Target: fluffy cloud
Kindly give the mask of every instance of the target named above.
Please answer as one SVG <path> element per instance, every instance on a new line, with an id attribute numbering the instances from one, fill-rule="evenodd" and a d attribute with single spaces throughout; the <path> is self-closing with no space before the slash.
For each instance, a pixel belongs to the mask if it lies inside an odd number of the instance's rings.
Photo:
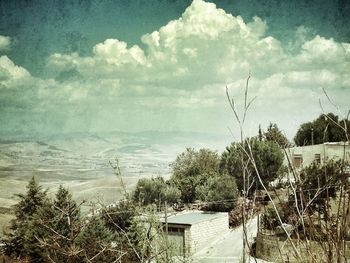
<path id="1" fill-rule="evenodd" d="M 29 72 L 25 69 L 21 67 L 16 65 L 6 56 L 1 56 L 0 59 L 0 85 L 4 87 L 7 86 L 9 87 L 13 85 L 9 83 L 15 81 L 22 80 L 30 76 Z"/>
<path id="2" fill-rule="evenodd" d="M 250 70 L 253 75 L 261 80 L 267 79 L 276 74 L 282 74 L 291 87 L 303 85 L 303 78 L 313 79 L 311 74 L 317 74 L 318 78 L 313 85 L 325 85 L 338 83 L 331 81 L 335 79 L 344 83 L 344 75 L 349 65 L 349 44 L 336 42 L 332 39 L 328 39 L 318 36 L 311 40 L 303 43 L 299 52 L 295 55 L 289 54 L 277 39 L 266 35 L 267 24 L 258 17 L 254 17 L 252 22 L 246 24 L 240 16 L 235 17 L 218 8 L 212 3 L 207 3 L 201 0 L 194 0 L 179 19 L 171 21 L 160 29 L 141 37 L 145 49 L 136 45 L 129 48 L 126 43 L 117 39 L 108 39 L 93 48 L 93 57 L 80 57 L 76 54 L 53 54 L 48 61 L 48 65 L 59 75 L 62 71 L 73 70 L 83 78 L 101 78 L 116 79 L 122 82 L 126 89 L 140 84 L 151 92 L 154 86 L 190 90 L 199 89 L 206 85 L 215 83 L 234 82 L 246 76 Z"/>
<path id="3" fill-rule="evenodd" d="M 0 35 L 0 51 L 5 51 L 9 50 L 11 45 L 11 41 L 10 37 L 6 36 L 4 36 Z"/>
<path id="4" fill-rule="evenodd" d="M 138 45 L 128 48 L 126 43 L 115 39 L 108 39 L 104 42 L 96 45 L 93 49 L 94 56 L 86 58 L 79 57 L 75 54 L 68 55 L 56 54 L 49 58 L 48 64 L 56 70 L 65 70 L 69 68 L 75 68 L 83 77 L 103 77 L 133 80 L 152 85 L 156 82 L 161 82 L 162 85 L 188 89 L 200 88 L 209 82 L 225 81 L 226 78 L 235 79 L 244 75 L 252 68 L 261 68 L 259 63 L 262 59 L 267 63 L 273 63 L 283 55 L 279 41 L 270 37 L 263 38 L 267 25 L 260 19 L 255 17 L 253 22 L 246 24 L 241 17 L 235 17 L 218 8 L 213 3 L 207 3 L 201 0 L 195 0 L 190 7 L 186 9 L 181 18 L 172 21 L 158 30 L 140 37 L 145 47 L 143 51 Z"/>
<path id="5" fill-rule="evenodd" d="M 239 16 L 234 16 L 210 3 L 199 0 L 194 0 L 179 19 L 173 20 L 157 30 L 141 37 L 142 47 L 138 45 L 130 46 L 119 39 L 107 39 L 93 47 L 91 56 L 83 57 L 76 53 L 68 54 L 53 54 L 48 59 L 47 66 L 54 78 L 43 80 L 31 78 L 32 87 L 39 108 L 50 108 L 74 105 L 76 109 L 80 107 L 94 107 L 95 111 L 109 112 L 121 123 L 126 123 L 122 119 L 139 114 L 141 125 L 148 121 L 144 114 L 149 113 L 149 118 L 153 120 L 164 117 L 156 112 L 167 112 L 169 125 L 171 121 L 170 115 L 180 123 L 182 118 L 197 115 L 201 120 L 200 114 L 217 115 L 216 125 L 221 122 L 222 129 L 226 129 L 227 114 L 222 113 L 229 111 L 225 105 L 225 86 L 227 82 L 232 93 L 239 99 L 242 94 L 248 72 L 252 72 L 250 95 L 258 97 L 255 108 L 257 121 L 266 122 L 270 120 L 280 122 L 298 114 L 310 117 L 315 111 L 301 112 L 312 104 L 316 109 L 318 97 L 322 95 L 321 88 L 325 88 L 340 98 L 341 106 L 345 105 L 350 88 L 350 43 L 338 43 L 337 41 L 319 36 L 306 40 L 307 29 L 303 27 L 297 28 L 295 44 L 300 48 L 290 53 L 290 47 L 282 45 L 279 40 L 266 34 L 268 25 L 257 16 L 247 23 Z M 2 85 L 15 86 L 15 82 L 30 76 L 26 70 L 13 64 L 6 56 L 0 58 L 0 77 Z M 208 120 L 199 127 L 214 127 Z M 273 109 L 279 107 L 279 111 L 273 110 L 269 113 L 268 108 Z"/>

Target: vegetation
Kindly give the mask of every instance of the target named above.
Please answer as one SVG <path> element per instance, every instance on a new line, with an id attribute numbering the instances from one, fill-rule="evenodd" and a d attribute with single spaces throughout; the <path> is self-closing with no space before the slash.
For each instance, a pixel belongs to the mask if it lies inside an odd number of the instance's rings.
<path id="1" fill-rule="evenodd" d="M 315 144 L 321 144 L 325 142 L 330 142 L 349 141 L 350 131 L 346 128 L 350 126 L 350 121 L 346 119 L 341 120 L 338 116 L 332 113 L 322 114 L 315 120 L 310 122 L 303 123 L 298 130 L 294 138 L 295 144 L 298 146 L 308 145 Z"/>
<path id="2" fill-rule="evenodd" d="M 277 141 L 285 146 L 288 142 L 275 124 L 270 124 L 261 141 L 256 138 L 253 138 L 245 143 L 243 148 L 241 143 L 232 143 L 220 157 L 217 152 L 206 149 L 195 150 L 191 148 L 186 149 L 183 153 L 179 154 L 172 166 L 172 175 L 170 180 L 166 181 L 161 177 L 148 179 L 144 178 L 139 180 L 132 195 L 132 199 L 135 205 L 143 206 L 155 204 L 160 210 L 166 200 L 168 204 L 175 204 L 179 202 L 186 203 L 192 203 L 195 201 L 201 201 L 203 210 L 222 211 L 228 211 L 232 209 L 235 201 L 243 189 L 243 170 L 248 168 L 249 174 L 250 186 L 254 189 L 258 189 L 262 188 L 257 176 L 258 173 L 266 187 L 269 183 L 277 178 L 282 170 L 283 154 L 281 148 Z M 253 163 L 250 155 L 250 151 L 255 161 Z M 242 161 L 247 164 L 247 166 L 242 166 Z"/>
<path id="3" fill-rule="evenodd" d="M 280 131 L 276 123 L 270 123 L 268 127 L 266 132 L 264 134 L 264 138 L 266 141 L 273 142 L 277 143 L 281 148 L 286 148 L 290 146 L 290 144 L 288 140 L 284 134 Z"/>
<path id="4" fill-rule="evenodd" d="M 108 207 L 105 207 L 102 209 L 101 216 L 107 227 L 111 230 L 116 232 L 121 231 L 126 231 L 130 227 L 132 223 L 132 219 L 138 214 L 135 206 L 133 202 L 128 199 L 123 199 L 125 200 L 121 200 L 116 204 L 114 204 Z"/>
<path id="5" fill-rule="evenodd" d="M 222 174 L 217 174 L 208 178 L 206 182 L 202 185 L 197 187 L 197 192 L 199 199 L 205 202 L 203 209 L 211 211 L 230 211 L 234 206 L 235 202 L 233 202 L 238 196 L 238 192 L 236 183 L 234 179 L 226 174 L 220 175 Z"/>
<path id="6" fill-rule="evenodd" d="M 189 147 L 186 151 L 177 156 L 176 160 L 172 165 L 172 175 L 171 182 L 178 187 L 181 192 L 181 198 L 182 202 L 187 203 L 191 203 L 196 200 L 199 199 L 196 191 L 197 187 L 204 184 L 209 177 L 218 173 L 219 169 L 220 160 L 219 155 L 215 152 L 208 149 L 201 149 L 197 151 Z"/>
<path id="7" fill-rule="evenodd" d="M 81 219 L 80 210 L 68 190 L 60 186 L 56 194 L 55 199 L 39 209 L 32 222 L 31 223 L 31 232 L 29 236 L 31 236 L 39 241 L 41 250 L 41 259 L 44 263 L 52 260 L 55 262 L 74 262 L 80 259 L 81 251 L 76 244 L 76 240 L 83 228 Z"/>
<path id="8" fill-rule="evenodd" d="M 38 248 L 40 247 L 37 240 L 30 234 L 31 228 L 31 224 L 36 214 L 40 208 L 46 205 L 47 199 L 46 192 L 38 185 L 33 177 L 29 182 L 27 186 L 27 190 L 26 194 L 21 194 L 17 195 L 20 199 L 18 203 L 14 206 L 14 210 L 15 218 L 11 221 L 10 234 L 9 232 L 7 238 L 8 239 L 4 240 L 6 245 L 5 249 L 5 253 L 10 256 L 18 258 L 36 258 L 40 251 L 37 251 L 37 249 L 33 249 L 34 247 Z"/>
<path id="9" fill-rule="evenodd" d="M 114 251 L 113 242 L 116 236 L 111 230 L 107 228 L 105 221 L 100 218 L 96 216 L 91 218 L 88 222 L 83 230 L 79 234 L 76 239 L 76 243 L 79 248 L 84 248 L 80 256 L 83 260 L 81 261 L 84 262 L 93 259 L 92 261 L 97 263 L 114 262 L 117 256 L 115 255 L 122 256 L 119 251 L 115 250 Z"/>
<path id="10" fill-rule="evenodd" d="M 181 194 L 180 190 L 170 183 L 165 181 L 163 177 L 158 176 L 154 178 L 149 179 L 147 178 L 143 178 L 138 181 L 132 196 L 134 202 L 139 204 L 139 206 L 144 206 L 152 204 L 157 204 L 160 208 L 166 200 L 170 204 L 174 204 L 180 201 Z"/>
<path id="11" fill-rule="evenodd" d="M 303 194 L 309 203 L 308 208 L 309 212 L 312 213 L 316 212 L 323 214 L 327 213 L 327 206 L 330 200 L 336 198 L 337 192 L 340 190 L 341 186 L 345 186 L 347 183 L 347 177 L 344 172 L 344 169 L 347 165 L 340 160 L 336 161 L 331 160 L 326 163 L 321 165 L 321 164 L 314 163 L 311 165 L 303 169 L 300 173 L 300 184 L 299 188 L 303 190 Z M 311 196 L 312 200 L 309 200 Z"/>
<path id="12" fill-rule="evenodd" d="M 259 135 L 233 143 L 220 156 L 217 152 L 207 149 L 197 150 L 190 148 L 178 155 L 172 166 L 172 174 L 169 180 L 159 177 L 140 179 L 132 193 L 116 203 L 95 211 L 88 216 L 82 217 L 80 210 L 80 205 L 75 202 L 68 190 L 60 186 L 54 198 L 50 199 L 42 188 L 31 178 L 25 194 L 18 195 L 20 201 L 14 207 L 15 218 L 11 222 L 11 227 L 4 240 L 6 255 L 28 262 L 126 262 L 171 262 L 169 255 L 171 249 L 163 232 L 163 225 L 154 213 L 156 206 L 159 211 L 163 209 L 166 201 L 169 205 L 199 201 L 203 210 L 230 212 L 232 225 L 245 224 L 248 214 L 256 209 L 253 194 L 258 190 L 264 189 L 267 200 L 272 201 L 261 218 L 262 226 L 269 231 L 275 231 L 288 237 L 327 243 L 324 249 L 330 261 L 334 255 L 334 251 L 341 250 L 341 243 L 349 237 L 347 229 L 350 207 L 347 176 L 344 171 L 348 164 L 343 161 L 331 161 L 322 164 L 316 163 L 302 169 L 297 175 L 294 170 L 290 170 L 296 181 L 289 181 L 287 198 L 271 198 L 269 184 L 288 170 L 282 165 L 284 156 L 282 149 L 291 145 L 276 124 L 271 123 L 264 133 L 259 126 Z M 322 115 L 315 121 L 301 125 L 295 138 L 297 145 L 309 144 L 312 131 L 314 143 L 337 140 L 346 140 L 348 135 L 341 135 L 349 124 L 347 120 L 340 121 L 336 115 L 330 114 Z M 286 225 L 293 226 L 287 230 Z"/>
<path id="13" fill-rule="evenodd" d="M 104 209 L 100 212 L 85 218 L 81 216 L 80 207 L 73 199 L 68 190 L 60 186 L 53 200 L 49 199 L 33 177 L 28 185 L 26 194 L 20 195 L 20 201 L 14 208 L 16 217 L 11 223 L 11 230 L 4 239 L 5 247 L 5 254 L 11 258 L 33 263 L 60 262 L 74 263 L 79 262 L 102 262 L 106 263 L 113 262 L 149 262 L 155 259 L 159 262 L 172 262 L 167 256 L 167 244 L 164 240 L 163 230 L 158 218 L 148 213 L 142 218 L 129 200 L 122 201 L 116 206 Z"/>
<path id="14" fill-rule="evenodd" d="M 173 165 L 173 173 L 170 181 L 181 191 L 181 201 L 185 203 L 191 203 L 196 200 L 204 202 L 203 209 L 215 211 L 228 211 L 233 208 L 234 202 L 233 202 L 238 196 L 238 192 L 235 178 L 231 177 L 226 173 L 220 171 L 220 159 L 217 153 L 207 149 L 200 149 L 198 152 L 193 149 L 188 149 L 179 155 Z"/>
<path id="15" fill-rule="evenodd" d="M 248 187 L 247 189 L 253 188 L 254 189 L 261 189 L 262 186 L 258 178 L 258 174 L 260 176 L 264 185 L 268 186 L 268 184 L 277 178 L 279 174 L 278 174 L 282 166 L 284 156 L 278 144 L 272 141 L 260 141 L 254 138 L 249 141 L 245 141 L 244 145 L 241 143 L 233 143 L 228 147 L 226 149 L 222 155 L 221 162 L 221 171 L 227 172 L 231 176 L 236 179 L 238 189 L 242 191 L 245 183 Z M 246 183 L 242 175 L 245 169 L 247 172 Z"/>

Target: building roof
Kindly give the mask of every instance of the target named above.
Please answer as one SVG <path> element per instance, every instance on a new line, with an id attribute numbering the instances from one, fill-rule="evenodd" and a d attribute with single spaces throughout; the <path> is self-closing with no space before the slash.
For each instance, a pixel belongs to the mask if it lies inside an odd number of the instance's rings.
<path id="1" fill-rule="evenodd" d="M 324 145 L 325 146 L 339 146 L 343 147 L 346 146 L 350 146 L 349 142 L 323 142 L 325 143 L 317 144 L 310 145 L 298 146 L 294 146 L 287 148 L 290 149 L 297 149 L 310 148 Z"/>
<path id="2" fill-rule="evenodd" d="M 194 211 L 196 212 L 191 212 L 179 214 L 174 216 L 168 217 L 168 224 L 188 225 L 192 225 L 206 221 L 208 221 L 219 218 L 223 217 L 227 217 L 227 213 L 210 212 Z M 166 219 L 162 218 L 162 222 L 164 223 Z"/>

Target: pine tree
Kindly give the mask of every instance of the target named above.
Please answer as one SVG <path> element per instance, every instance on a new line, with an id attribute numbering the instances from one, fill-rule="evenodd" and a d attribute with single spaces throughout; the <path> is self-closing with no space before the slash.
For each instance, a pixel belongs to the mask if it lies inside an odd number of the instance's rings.
<path id="1" fill-rule="evenodd" d="M 76 242 L 78 246 L 84 250 L 82 254 L 84 255 L 82 262 L 106 263 L 113 262 L 122 255 L 116 251 L 114 251 L 112 242 L 115 240 L 115 235 L 107 227 L 103 220 L 100 218 L 95 217 L 90 219 L 88 223 L 84 229 L 77 238 Z"/>
<path id="2" fill-rule="evenodd" d="M 5 253 L 10 256 L 14 256 L 18 258 L 27 258 L 33 262 L 34 262 L 31 258 L 38 256 L 35 254 L 40 254 L 41 252 L 37 250 L 27 249 L 35 244 L 39 248 L 38 241 L 29 231 L 31 230 L 30 226 L 35 215 L 40 208 L 44 206 L 47 201 L 46 191 L 43 191 L 41 187 L 36 182 L 34 177 L 32 177 L 27 186 L 27 192 L 24 194 L 18 194 L 19 202 L 14 206 L 14 210 L 15 218 L 11 221 L 10 232 L 5 239 Z"/>
<path id="3" fill-rule="evenodd" d="M 76 238 L 80 232 L 81 228 L 81 222 L 80 209 L 72 198 L 72 196 L 66 188 L 60 186 L 56 194 L 52 209 L 53 209 L 54 216 L 51 220 L 49 219 L 50 224 L 48 228 L 51 232 L 51 238 L 55 241 L 56 247 L 49 247 L 48 253 L 51 257 L 55 258 L 55 262 L 76 262 L 79 254 L 79 249 L 75 246 L 74 242 Z"/>
<path id="4" fill-rule="evenodd" d="M 259 141 L 262 141 L 263 140 L 263 136 L 261 126 L 261 124 L 259 124 L 258 137 Z"/>
<path id="5" fill-rule="evenodd" d="M 288 140 L 285 136 L 279 129 L 277 125 L 277 124 L 270 123 L 267 130 L 264 135 L 266 141 L 271 141 L 277 143 L 281 148 L 285 148 L 289 147 L 290 144 Z"/>
<path id="6" fill-rule="evenodd" d="M 82 250 L 76 246 L 75 241 L 81 230 L 81 224 L 80 210 L 78 206 L 67 189 L 60 186 L 55 196 L 55 200 L 50 202 L 46 205 L 39 209 L 32 222 L 31 227 L 31 235 L 35 235 L 44 251 L 44 256 L 46 261 L 63 262 L 80 262 L 80 254 Z"/>

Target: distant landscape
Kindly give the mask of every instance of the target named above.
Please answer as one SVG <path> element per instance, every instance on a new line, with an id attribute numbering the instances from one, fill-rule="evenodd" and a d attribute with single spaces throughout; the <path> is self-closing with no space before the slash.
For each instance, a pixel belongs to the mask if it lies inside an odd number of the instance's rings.
<path id="1" fill-rule="evenodd" d="M 8 136 L 0 140 L 0 227 L 7 223 L 12 216 L 8 213 L 10 207 L 16 203 L 16 194 L 23 193 L 30 178 L 34 176 L 37 181 L 52 193 L 56 191 L 59 185 L 63 185 L 71 190 L 75 199 L 79 202 L 86 200 L 85 212 L 91 203 L 101 202 L 107 204 L 114 202 L 122 197 L 123 191 L 120 184 L 120 179 L 115 175 L 109 163 L 115 164 L 115 158 L 118 158 L 124 182 L 129 190 L 133 188 L 140 177 L 150 177 L 160 175 L 166 178 L 170 176 L 170 164 L 175 160 L 176 156 L 188 147 L 216 149 L 221 152 L 231 141 L 230 135 L 220 135 L 200 133 L 172 132 L 156 132 L 151 131 L 138 133 L 113 132 L 102 134 L 76 133 L 76 134 L 27 137 L 23 136 L 19 139 L 14 136 Z"/>

